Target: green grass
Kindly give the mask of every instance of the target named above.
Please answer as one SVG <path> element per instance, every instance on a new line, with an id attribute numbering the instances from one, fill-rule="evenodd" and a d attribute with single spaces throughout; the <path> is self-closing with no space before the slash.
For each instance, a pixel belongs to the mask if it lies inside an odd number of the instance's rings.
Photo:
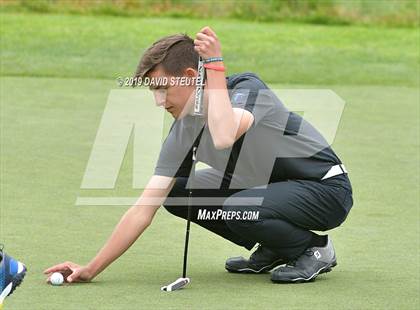
<path id="1" fill-rule="evenodd" d="M 347 103 L 333 147 L 349 169 L 354 189 L 355 206 L 344 225 L 332 231 L 340 265 L 333 271 L 308 285 L 272 285 L 268 275 L 233 275 L 223 271 L 224 260 L 231 255 L 247 255 L 246 251 L 193 225 L 189 273 L 193 281 L 188 289 L 170 295 L 159 291 L 160 286 L 178 277 L 181 269 L 184 232 L 184 222 L 160 209 L 154 223 L 131 249 L 92 283 L 58 287 L 47 286 L 41 272 L 46 267 L 65 260 L 87 263 L 106 239 L 127 207 L 75 207 L 76 197 L 90 196 L 90 191 L 79 189 L 109 92 L 116 87 L 114 78 L 133 71 L 142 50 L 157 37 L 176 31 L 195 32 L 205 21 L 176 19 L 153 19 L 143 20 L 103 17 L 20 15 L 1 15 L 1 120 L 0 242 L 6 243 L 6 250 L 26 263 L 30 269 L 24 283 L 7 301 L 5 309 L 227 309 L 419 309 L 419 299 L 419 133 L 418 46 L 416 31 L 408 29 L 350 28 L 229 22 L 206 21 L 219 30 L 230 72 L 255 71 L 276 87 L 313 87 L 334 89 Z M 132 196 L 140 192 L 131 188 L 131 160 L 130 147 L 115 191 L 97 190 L 96 195 Z M 235 45 L 243 37 L 252 38 Z M 154 105 L 144 105 L 145 113 Z"/>
<path id="2" fill-rule="evenodd" d="M 3 75 L 24 76 L 65 77 L 115 79 L 120 76 L 132 75 L 143 51 L 157 39 L 170 33 L 186 32 L 193 36 L 204 25 L 211 25 L 220 37 L 229 73 L 247 70 L 256 72 L 268 82 L 294 84 L 394 85 L 411 86 L 419 85 L 418 68 L 419 62 L 418 51 L 419 33 L 417 29 L 401 29 L 302 25 L 288 24 L 272 24 L 210 20 L 196 20 L 159 18 L 143 19 L 134 19 L 119 17 L 100 17 L 57 15 L 25 15 L 13 14 L 0 16 L 4 27 L 0 28 L 1 46 L 1 70 Z"/>

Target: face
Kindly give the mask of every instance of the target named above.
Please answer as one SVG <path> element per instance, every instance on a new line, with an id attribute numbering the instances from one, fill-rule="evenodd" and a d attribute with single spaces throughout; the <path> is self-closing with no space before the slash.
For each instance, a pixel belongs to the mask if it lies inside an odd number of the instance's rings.
<path id="1" fill-rule="evenodd" d="M 161 66 L 157 66 L 153 71 L 149 72 L 147 76 L 152 79 L 152 78 L 156 81 L 165 77 L 168 79 L 168 85 L 155 85 L 148 87 L 154 94 L 156 105 L 164 107 L 175 119 L 180 119 L 190 113 L 193 101 L 195 87 L 193 83 L 184 83 L 184 85 L 178 85 L 181 83 L 169 83 L 176 78 L 166 73 Z M 183 73 L 183 77 L 189 78 L 193 78 L 197 75 L 197 71 L 191 68 L 187 68 Z"/>

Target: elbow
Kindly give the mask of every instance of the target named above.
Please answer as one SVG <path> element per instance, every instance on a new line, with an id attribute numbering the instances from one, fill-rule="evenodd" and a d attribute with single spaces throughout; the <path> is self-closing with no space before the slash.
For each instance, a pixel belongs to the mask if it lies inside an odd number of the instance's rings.
<path id="1" fill-rule="evenodd" d="M 216 126 L 210 127 L 210 123 L 209 125 L 210 133 L 213 143 L 214 147 L 218 150 L 221 150 L 229 148 L 235 143 L 235 134 L 232 128 L 226 128 L 226 126 Z"/>
<path id="2" fill-rule="evenodd" d="M 150 226 L 153 220 L 153 215 L 147 214 L 141 214 L 143 215 L 138 218 L 140 219 L 138 219 L 141 224 L 144 228 L 146 228 Z"/>
<path id="3" fill-rule="evenodd" d="M 146 218 L 142 220 L 143 224 L 142 222 L 143 225 L 141 225 L 145 228 L 148 228 L 151 224 L 152 223 L 152 219 Z"/>
<path id="4" fill-rule="evenodd" d="M 217 150 L 221 150 L 226 149 L 232 147 L 232 146 L 234 143 L 235 142 L 233 138 L 230 138 L 226 137 L 223 139 L 214 139 L 214 145 Z"/>
<path id="5" fill-rule="evenodd" d="M 149 215 L 145 214 L 141 214 L 141 215 L 137 217 L 137 221 L 142 224 L 142 226 L 146 227 L 150 226 L 151 222 L 152 224 L 153 217 Z"/>

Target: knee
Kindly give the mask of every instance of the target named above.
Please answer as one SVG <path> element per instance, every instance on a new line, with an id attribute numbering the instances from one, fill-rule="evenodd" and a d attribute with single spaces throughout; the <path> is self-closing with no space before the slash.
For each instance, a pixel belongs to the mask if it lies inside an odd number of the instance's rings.
<path id="1" fill-rule="evenodd" d="M 349 213 L 344 210 L 338 210 L 335 215 L 335 216 L 330 218 L 328 221 L 327 227 L 321 231 L 325 231 L 333 229 L 340 226 L 346 219 Z"/>
<path id="2" fill-rule="evenodd" d="M 335 208 L 335 212 L 329 217 L 328 222 L 327 228 L 324 230 L 329 230 L 337 227 L 341 225 L 346 219 L 353 204 L 353 200 L 351 191 L 346 191 L 345 197 L 342 206 L 340 207 Z"/>
<path id="3" fill-rule="evenodd" d="M 250 225 L 253 225 L 258 218 L 254 218 L 256 206 L 253 204 L 247 204 L 245 198 L 235 194 L 230 197 L 226 199 L 223 205 L 223 211 L 225 214 L 225 222 L 228 227 L 233 231 L 242 231 L 250 227 Z"/>

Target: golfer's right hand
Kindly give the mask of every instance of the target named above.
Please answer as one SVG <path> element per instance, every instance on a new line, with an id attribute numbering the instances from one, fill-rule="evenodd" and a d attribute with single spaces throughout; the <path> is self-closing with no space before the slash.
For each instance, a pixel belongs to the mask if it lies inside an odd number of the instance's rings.
<path id="1" fill-rule="evenodd" d="M 74 282 L 88 282 L 93 279 L 93 275 L 87 266 L 81 266 L 72 262 L 63 262 L 65 263 L 58 264 L 49 268 L 43 272 L 48 275 L 47 282 L 49 281 L 51 274 L 55 272 L 59 272 L 63 275 L 65 282 L 71 283 Z"/>

